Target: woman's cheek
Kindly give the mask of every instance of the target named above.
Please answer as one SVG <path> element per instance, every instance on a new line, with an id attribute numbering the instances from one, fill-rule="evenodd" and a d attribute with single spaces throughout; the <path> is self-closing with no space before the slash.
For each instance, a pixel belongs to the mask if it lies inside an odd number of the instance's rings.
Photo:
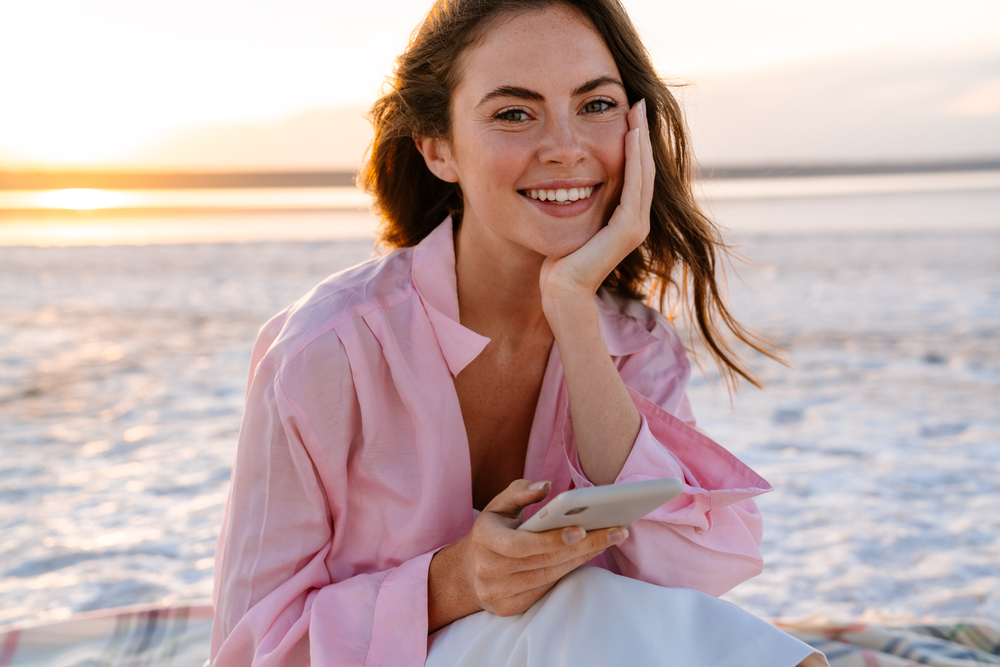
<path id="1" fill-rule="evenodd" d="M 620 182 L 624 175 L 625 155 L 625 138 L 627 131 L 627 124 L 623 118 L 621 122 L 599 124 L 592 132 L 592 145 L 597 158 L 610 178 Z"/>
<path id="2" fill-rule="evenodd" d="M 526 135 L 510 133 L 492 137 L 476 147 L 486 173 L 483 175 L 497 185 L 504 187 L 519 177 L 525 163 L 531 160 L 533 145 Z"/>

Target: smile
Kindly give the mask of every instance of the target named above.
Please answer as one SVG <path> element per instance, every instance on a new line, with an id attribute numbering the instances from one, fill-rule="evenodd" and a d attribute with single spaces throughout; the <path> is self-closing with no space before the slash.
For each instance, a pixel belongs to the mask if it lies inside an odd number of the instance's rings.
<path id="1" fill-rule="evenodd" d="M 568 204 L 583 199 L 589 198 L 596 187 L 594 186 L 576 188 L 540 190 L 536 189 L 522 191 L 523 194 L 535 200 L 553 202 L 559 204 Z"/>

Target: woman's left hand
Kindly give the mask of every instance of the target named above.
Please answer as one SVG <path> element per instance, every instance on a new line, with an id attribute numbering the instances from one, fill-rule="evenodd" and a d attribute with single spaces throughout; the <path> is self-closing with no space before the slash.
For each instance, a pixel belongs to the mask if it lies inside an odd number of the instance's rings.
<path id="1" fill-rule="evenodd" d="M 563 258 L 546 257 L 539 277 L 543 311 L 558 344 L 567 386 L 577 448 L 583 472 L 593 484 L 612 484 L 623 468 L 641 427 L 641 418 L 607 348 L 600 331 L 598 308 L 594 295 L 602 283 L 619 262 L 642 243 L 648 234 L 655 170 L 644 101 L 640 101 L 628 113 L 629 130 L 624 136 L 625 152 L 624 182 L 619 204 L 607 224 L 579 249 Z"/>
<path id="2" fill-rule="evenodd" d="M 559 302 L 566 298 L 583 297 L 591 299 L 604 280 L 621 260 L 641 244 L 648 234 L 655 170 L 644 99 L 633 106 L 627 117 L 629 129 L 624 138 L 625 146 L 624 182 L 619 204 L 607 224 L 579 249 L 562 258 L 549 257 L 544 261 L 540 276 L 540 287 L 546 315 L 551 317 L 559 308 Z"/>

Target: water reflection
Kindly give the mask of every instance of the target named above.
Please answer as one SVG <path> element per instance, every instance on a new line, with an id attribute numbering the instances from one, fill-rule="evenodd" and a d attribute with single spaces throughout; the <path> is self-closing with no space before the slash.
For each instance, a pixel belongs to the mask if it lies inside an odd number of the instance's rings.
<path id="1" fill-rule="evenodd" d="M 187 188 L 177 189 L 119 190 L 80 188 L 53 190 L 0 190 L 0 210 L 15 210 L 26 211 L 56 209 L 88 210 L 103 209 L 197 209 L 220 210 L 259 209 L 286 210 L 345 209 L 352 210 L 368 208 L 369 198 L 356 187 L 277 187 L 273 188 Z"/>
<path id="2" fill-rule="evenodd" d="M 36 202 L 38 207 L 77 210 L 89 210 L 127 205 L 129 198 L 126 193 L 86 188 L 72 188 L 59 190 L 45 191 L 28 195 L 26 199 L 29 203 Z"/>
<path id="3" fill-rule="evenodd" d="M 379 222 L 371 212 L 371 200 L 358 187 L 241 187 L 219 188 L 0 190 L 0 245 L 97 245 L 292 240 L 371 239 Z M 695 182 L 695 192 L 711 217 L 724 227 L 742 233 L 808 233 L 874 231 L 907 231 L 1000 229 L 1000 170 L 960 172 L 706 179 Z"/>

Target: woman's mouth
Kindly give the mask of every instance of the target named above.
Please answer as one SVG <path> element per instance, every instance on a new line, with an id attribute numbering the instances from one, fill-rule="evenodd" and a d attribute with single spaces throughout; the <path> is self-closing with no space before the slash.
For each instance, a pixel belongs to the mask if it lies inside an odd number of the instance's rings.
<path id="1" fill-rule="evenodd" d="M 534 189 L 521 191 L 521 193 L 530 198 L 535 200 L 563 205 L 568 205 L 579 200 L 589 198 L 594 191 L 596 186 L 588 186 L 584 187 L 563 189 Z"/>

